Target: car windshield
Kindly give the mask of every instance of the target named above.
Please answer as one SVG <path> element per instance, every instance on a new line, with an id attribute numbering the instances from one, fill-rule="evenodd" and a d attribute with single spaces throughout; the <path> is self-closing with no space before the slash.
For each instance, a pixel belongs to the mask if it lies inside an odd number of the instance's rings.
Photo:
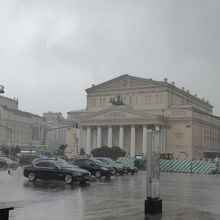
<path id="1" fill-rule="evenodd" d="M 109 162 L 114 162 L 112 159 L 108 158 L 102 158 L 105 160 Z"/>
<path id="2" fill-rule="evenodd" d="M 96 159 L 92 159 L 92 161 L 93 161 L 97 164 L 102 166 L 107 165 L 105 163 L 100 161 L 101 160 Z"/>
<path id="3" fill-rule="evenodd" d="M 108 163 L 113 164 L 117 164 L 115 161 L 110 158 L 104 158 L 102 159 L 101 157 L 101 160 L 103 160 L 107 162 Z"/>
<path id="4" fill-rule="evenodd" d="M 68 168 L 72 167 L 68 162 L 62 159 L 58 159 L 57 163 L 58 163 L 59 166 L 64 168 L 65 167 L 70 167 Z"/>

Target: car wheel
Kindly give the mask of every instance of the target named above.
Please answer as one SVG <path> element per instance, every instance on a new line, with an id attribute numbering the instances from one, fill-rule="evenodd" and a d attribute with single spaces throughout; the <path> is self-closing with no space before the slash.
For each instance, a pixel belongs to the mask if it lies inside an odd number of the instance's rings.
<path id="1" fill-rule="evenodd" d="M 72 175 L 68 174 L 64 177 L 66 178 L 64 180 L 67 184 L 71 184 L 73 182 L 73 178 Z"/>
<path id="2" fill-rule="evenodd" d="M 35 181 L 36 179 L 36 174 L 34 172 L 30 172 L 28 175 L 29 182 L 30 181 Z"/>
<path id="3" fill-rule="evenodd" d="M 113 168 L 113 173 L 112 171 L 113 175 L 116 175 L 116 171 L 117 172 L 115 168 Z"/>
<path id="4" fill-rule="evenodd" d="M 96 171 L 95 174 L 96 178 L 101 178 L 101 172 L 100 171 Z"/>

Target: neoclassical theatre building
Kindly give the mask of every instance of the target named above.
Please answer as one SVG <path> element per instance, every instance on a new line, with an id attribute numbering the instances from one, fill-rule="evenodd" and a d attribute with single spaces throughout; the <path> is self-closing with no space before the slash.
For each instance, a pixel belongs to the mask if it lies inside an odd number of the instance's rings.
<path id="1" fill-rule="evenodd" d="M 87 154 L 90 154 L 91 150 L 103 146 L 118 146 L 126 151 L 128 156 L 134 157 L 136 155 L 146 155 L 147 151 L 147 130 L 156 127 L 160 129 L 160 146 L 162 152 L 169 152 L 173 153 L 175 158 L 199 159 L 202 158 L 212 158 L 220 155 L 220 118 L 216 116 L 212 115 L 213 106 L 209 102 L 199 98 L 183 88 L 176 87 L 174 82 L 169 83 L 166 78 L 162 81 L 157 81 L 131 76 L 126 74 L 95 86 L 93 84 L 91 88 L 86 89 L 87 97 L 87 105 L 85 110 L 73 111 L 68 112 L 67 121 L 72 124 L 77 121 L 81 123 L 79 128 L 69 128 L 67 136 L 67 141 L 68 145 L 67 152 L 70 156 L 76 154 L 78 148 L 83 148 Z"/>

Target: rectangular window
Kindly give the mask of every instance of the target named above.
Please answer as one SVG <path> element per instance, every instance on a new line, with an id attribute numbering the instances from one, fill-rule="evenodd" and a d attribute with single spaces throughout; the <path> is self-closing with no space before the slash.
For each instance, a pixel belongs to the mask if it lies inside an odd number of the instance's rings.
<path id="1" fill-rule="evenodd" d="M 39 131 L 37 127 L 32 127 L 32 141 L 38 141 L 39 139 Z"/>
<path id="2" fill-rule="evenodd" d="M 181 145 L 183 142 L 183 133 L 178 133 L 180 132 L 176 133 L 175 134 L 176 144 L 179 145 Z"/>

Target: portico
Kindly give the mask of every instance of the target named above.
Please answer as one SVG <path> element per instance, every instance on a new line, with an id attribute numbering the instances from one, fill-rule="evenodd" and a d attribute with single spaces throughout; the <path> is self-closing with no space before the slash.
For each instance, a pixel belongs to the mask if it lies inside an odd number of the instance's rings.
<path id="1" fill-rule="evenodd" d="M 91 150 L 102 146 L 106 146 L 110 147 L 114 146 L 118 146 L 126 151 L 127 155 L 133 157 L 137 154 L 141 154 L 146 155 L 147 151 L 147 130 L 153 128 L 151 127 L 160 125 L 158 117 L 143 113 L 136 112 L 132 110 L 122 107 L 114 107 L 99 111 L 101 112 L 92 113 L 80 119 L 81 126 L 80 143 L 82 144 L 80 147 L 86 146 L 85 153 L 90 154 Z"/>

